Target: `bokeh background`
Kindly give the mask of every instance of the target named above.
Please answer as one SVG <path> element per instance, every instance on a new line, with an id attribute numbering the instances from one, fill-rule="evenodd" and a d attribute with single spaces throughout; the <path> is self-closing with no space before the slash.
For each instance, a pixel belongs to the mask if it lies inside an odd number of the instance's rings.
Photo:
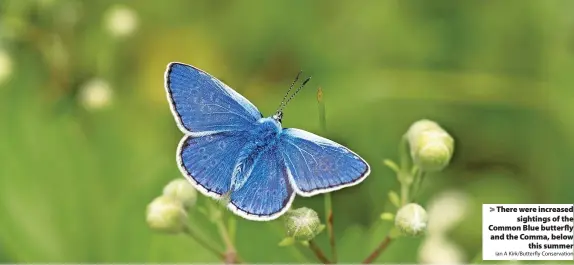
<path id="1" fill-rule="evenodd" d="M 399 187 L 392 172 L 381 163 L 384 158 L 396 159 L 399 139 L 413 121 L 427 117 L 438 122 L 456 138 L 456 151 L 451 164 L 445 171 L 428 176 L 419 202 L 429 210 L 431 217 L 461 219 L 438 241 L 415 238 L 396 240 L 377 262 L 471 262 L 481 249 L 481 203 L 573 203 L 574 139 L 574 22 L 572 1 L 360 1 L 146 1 L 0 0 L 0 262 L 218 262 L 217 258 L 185 236 L 171 236 L 150 232 L 145 223 L 145 207 L 169 181 L 180 176 L 174 157 L 176 146 L 181 136 L 171 115 L 163 86 L 163 73 L 168 62 L 177 61 L 192 64 L 216 76 L 252 101 L 266 115 L 272 114 L 296 73 L 301 69 L 314 78 L 285 111 L 284 125 L 320 133 L 315 92 L 320 85 L 325 93 L 328 137 L 351 147 L 372 164 L 372 175 L 361 185 L 334 193 L 335 229 L 341 262 L 360 262 L 382 239 L 391 226 L 379 220 L 380 213 L 390 209 L 386 193 Z M 276 246 L 285 235 L 280 221 L 261 223 L 237 219 L 237 249 L 246 262 L 315 262 L 308 250 Z M 323 217 L 323 199 L 319 197 L 297 198 L 294 205 L 314 208 Z M 194 212 L 190 223 L 216 239 L 216 229 Z M 326 235 L 319 236 L 318 243 L 327 250 Z"/>

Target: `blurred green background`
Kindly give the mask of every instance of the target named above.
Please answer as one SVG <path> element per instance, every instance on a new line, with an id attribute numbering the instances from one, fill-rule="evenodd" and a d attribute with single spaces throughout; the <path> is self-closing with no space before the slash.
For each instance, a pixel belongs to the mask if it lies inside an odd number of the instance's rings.
<path id="1" fill-rule="evenodd" d="M 145 207 L 171 179 L 180 177 L 173 154 L 181 135 L 170 113 L 163 86 L 163 73 L 168 62 L 179 61 L 197 66 L 221 79 L 253 102 L 266 115 L 272 115 L 294 76 L 301 69 L 314 78 L 285 111 L 284 127 L 296 127 L 320 133 L 315 92 L 320 85 L 325 94 L 329 138 L 349 146 L 372 164 L 372 174 L 363 184 L 334 193 L 335 229 L 341 262 L 359 262 L 381 241 L 390 225 L 378 220 L 382 211 L 393 211 L 387 202 L 388 191 L 399 187 L 392 172 L 381 163 L 384 158 L 396 159 L 399 139 L 413 121 L 424 118 L 434 119 L 456 138 L 456 152 L 451 164 L 445 171 L 427 177 L 420 203 L 424 206 L 446 190 L 466 195 L 463 219 L 444 236 L 456 247 L 460 262 L 470 262 L 481 249 L 481 203 L 572 203 L 574 130 L 574 32 L 573 1 L 360 1 L 150 1 L 0 0 L 0 262 L 218 262 L 217 258 L 186 237 L 157 234 L 146 228 Z M 237 220 L 237 249 L 246 262 L 315 262 L 308 250 L 276 246 L 285 235 L 280 221 L 261 223 Z M 396 240 L 380 258 L 379 263 L 421 262 L 421 238 Z M 312 207 L 323 217 L 323 199 L 297 197 L 294 205 Z M 217 239 L 215 228 L 192 211 L 192 225 Z M 328 252 L 324 233 L 317 242 Z M 435 259 L 449 260 L 434 250 Z M 453 209 L 444 206 L 439 212 L 448 213 Z M 200 197 L 200 206 L 208 199 Z"/>

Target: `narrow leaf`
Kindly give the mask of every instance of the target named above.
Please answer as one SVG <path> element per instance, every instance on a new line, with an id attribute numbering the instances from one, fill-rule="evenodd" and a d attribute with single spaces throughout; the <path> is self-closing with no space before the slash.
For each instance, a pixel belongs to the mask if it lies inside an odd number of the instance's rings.
<path id="1" fill-rule="evenodd" d="M 290 246 L 294 244 L 295 242 L 294 238 L 290 237 L 287 237 L 285 238 L 281 241 L 280 241 L 278 245 L 282 247 Z"/>
<path id="2" fill-rule="evenodd" d="M 400 206 L 400 198 L 398 194 L 394 191 L 391 190 L 388 195 L 390 201 L 395 207 L 399 208 Z"/>
<path id="3" fill-rule="evenodd" d="M 317 231 L 317 235 L 321 233 L 326 227 L 326 226 L 325 224 L 321 224 L 318 229 Z"/>
<path id="4" fill-rule="evenodd" d="M 394 221 L 395 215 L 392 213 L 382 213 L 380 217 L 382 220 L 389 221 Z"/>
<path id="5" fill-rule="evenodd" d="M 383 162 L 384 164 L 396 173 L 398 174 L 400 171 L 399 167 L 394 161 L 387 159 L 386 158 Z"/>

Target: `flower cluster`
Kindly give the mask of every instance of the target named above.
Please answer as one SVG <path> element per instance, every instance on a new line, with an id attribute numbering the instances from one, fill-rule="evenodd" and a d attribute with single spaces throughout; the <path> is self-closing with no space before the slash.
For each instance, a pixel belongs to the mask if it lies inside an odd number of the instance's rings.
<path id="1" fill-rule="evenodd" d="M 454 152 L 454 139 L 440 126 L 434 121 L 423 119 L 412 124 L 404 135 L 400 151 L 402 151 L 400 165 L 387 159 L 384 163 L 391 168 L 397 175 L 397 179 L 401 185 L 400 195 L 394 191 L 389 192 L 389 198 L 392 204 L 398 209 L 396 214 L 390 213 L 384 213 L 380 216 L 383 220 L 394 221 L 395 227 L 399 234 L 410 236 L 419 236 L 426 233 L 429 228 L 429 215 L 423 207 L 417 203 L 411 202 L 418 192 L 426 174 L 440 171 L 449 164 Z"/>
<path id="2" fill-rule="evenodd" d="M 166 185 L 163 190 L 163 194 L 155 199 L 148 205 L 146 213 L 146 220 L 149 227 L 159 232 L 174 233 L 181 233 L 186 229 L 188 216 L 187 211 L 195 204 L 197 196 L 197 192 L 187 180 L 183 179 L 175 179 Z"/>

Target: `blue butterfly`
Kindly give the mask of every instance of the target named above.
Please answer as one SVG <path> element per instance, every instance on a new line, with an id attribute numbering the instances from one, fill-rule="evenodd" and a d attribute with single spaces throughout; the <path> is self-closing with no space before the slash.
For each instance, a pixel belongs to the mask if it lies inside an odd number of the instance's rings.
<path id="1" fill-rule="evenodd" d="M 199 69 L 186 64 L 174 62 L 169 64 L 165 73 L 165 86 L 169 103 L 178 127 L 185 135 L 178 145 L 176 157 L 179 168 L 183 175 L 203 194 L 216 199 L 228 198 L 227 208 L 236 214 L 248 220 L 265 221 L 276 219 L 289 209 L 296 194 L 306 197 L 337 190 L 360 183 L 370 174 L 370 167 L 366 161 L 347 148 L 332 141 L 303 130 L 292 128 L 282 128 L 282 109 L 286 106 L 285 97 L 278 111 L 272 117 L 264 117 L 253 104 L 241 95 L 214 77 Z M 295 93 L 304 86 L 308 78 Z M 291 87 L 296 83 L 297 77 Z"/>

